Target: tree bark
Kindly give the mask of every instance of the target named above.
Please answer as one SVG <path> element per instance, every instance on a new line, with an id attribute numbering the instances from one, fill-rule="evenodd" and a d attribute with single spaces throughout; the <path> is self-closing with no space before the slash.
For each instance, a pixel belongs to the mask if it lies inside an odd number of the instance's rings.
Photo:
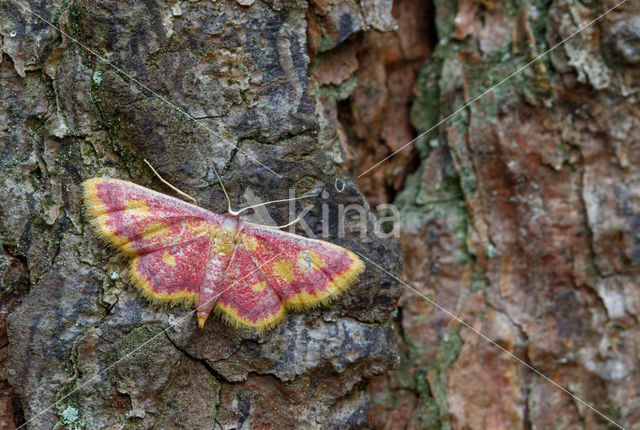
<path id="1" fill-rule="evenodd" d="M 372 219 L 368 213 L 349 213 L 346 236 L 340 235 L 337 214 L 340 205 L 366 205 L 355 184 L 338 170 L 336 143 L 320 140 L 315 88 L 307 81 L 306 2 L 29 2 L 33 11 L 62 29 L 62 34 L 10 0 L 0 2 L 2 45 L 0 130 L 2 134 L 1 158 L 2 282 L 0 410 L 4 429 L 27 423 L 29 428 L 304 428 L 366 426 L 369 404 L 364 382 L 396 364 L 394 325 L 388 320 L 401 291 L 396 282 L 368 269 L 359 284 L 330 306 L 291 316 L 275 330 L 261 334 L 237 331 L 215 320 L 198 330 L 194 315 L 181 323 L 185 308 L 157 309 L 138 295 L 126 281 L 126 260 L 100 242 L 83 215 L 80 182 L 95 175 L 122 178 L 171 194 L 143 163 L 146 158 L 168 181 L 197 198 L 200 205 L 218 213 L 226 212 L 226 203 L 212 168 L 217 165 L 236 208 L 258 198 L 263 201 L 290 197 L 288 191 L 319 194 L 305 220 L 314 236 L 328 227 L 329 240 L 360 252 L 394 272 L 399 266 L 399 247 L 374 236 Z M 366 21 L 361 11 L 353 15 L 363 30 L 388 18 L 389 10 L 371 10 Z M 273 206 L 271 216 L 280 224 L 287 222 L 288 206 Z M 358 220 L 369 226 L 364 240 L 359 237 Z M 334 185 L 337 178 L 347 185 L 338 191 Z"/>
<path id="2" fill-rule="evenodd" d="M 234 330 L 214 320 L 198 331 L 194 318 L 170 327 L 188 311 L 181 308 L 158 309 L 137 295 L 126 279 L 126 260 L 102 244 L 88 225 L 81 206 L 79 182 L 93 176 L 118 177 L 172 194 L 144 165 L 145 157 L 173 184 L 198 198 L 199 205 L 222 214 L 227 207 L 211 166 L 218 166 L 235 205 L 288 197 L 288 191 L 323 193 L 305 219 L 316 236 L 323 230 L 323 206 L 328 209 L 330 240 L 356 250 L 396 275 L 403 259 L 402 276 L 408 284 L 624 428 L 640 428 L 639 322 L 640 240 L 639 161 L 640 1 L 628 1 L 466 108 L 467 104 L 578 30 L 618 2 L 435 0 L 370 1 L 202 2 L 30 2 L 29 8 L 65 31 L 63 35 L 10 0 L 0 0 L 0 237 L 0 429 L 12 429 L 28 421 L 28 428 L 318 428 L 449 429 L 616 428 L 606 420 L 407 288 L 396 309 L 402 286 L 369 263 L 361 283 L 328 307 L 292 315 L 274 331 L 261 335 Z M 360 189 L 375 212 L 386 202 L 400 208 L 401 245 L 375 237 L 369 212 L 365 239 L 355 227 L 339 238 L 338 205 L 365 204 Z M 351 179 L 460 109 L 458 113 L 355 183 Z M 277 223 L 287 222 L 288 208 L 275 206 L 269 212 Z M 341 193 L 334 185 L 337 177 L 348 185 Z"/>

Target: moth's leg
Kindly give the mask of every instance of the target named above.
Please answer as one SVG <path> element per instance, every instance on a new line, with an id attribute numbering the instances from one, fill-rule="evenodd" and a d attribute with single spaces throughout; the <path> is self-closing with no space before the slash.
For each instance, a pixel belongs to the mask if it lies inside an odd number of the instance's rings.
<path id="1" fill-rule="evenodd" d="M 310 198 L 315 198 L 320 194 L 313 194 L 311 195 L 307 195 L 299 197 L 284 199 L 270 201 L 257 204 L 242 208 L 234 213 L 236 216 L 245 211 L 248 210 L 268 205 L 276 203 L 287 202 L 295 201 Z"/>
<path id="2" fill-rule="evenodd" d="M 283 225 L 271 227 L 277 229 L 281 229 L 286 228 L 293 225 L 297 223 L 301 220 L 301 217 L 298 217 L 293 221 L 289 223 Z"/>
<path id="3" fill-rule="evenodd" d="M 241 221 L 245 224 L 248 224 L 261 227 L 267 227 L 271 228 L 278 229 L 286 228 L 299 222 L 299 221 L 303 218 L 299 217 L 293 221 L 289 223 L 283 225 L 277 226 L 273 226 L 258 224 L 246 221 Z"/>

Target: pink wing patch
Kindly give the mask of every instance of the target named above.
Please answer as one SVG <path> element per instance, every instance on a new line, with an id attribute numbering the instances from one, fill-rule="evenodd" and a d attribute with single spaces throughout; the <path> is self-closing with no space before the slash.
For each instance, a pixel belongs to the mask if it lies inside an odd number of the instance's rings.
<path id="1" fill-rule="evenodd" d="M 311 307 L 332 299 L 355 283 L 365 266 L 357 255 L 346 249 L 328 242 L 310 239 L 266 227 L 249 224 L 241 222 L 239 228 L 241 246 L 247 250 L 255 264 L 265 276 L 269 286 L 280 298 L 286 308 L 299 309 Z"/>
<path id="2" fill-rule="evenodd" d="M 131 262 L 130 272 L 132 280 L 146 298 L 154 302 L 165 302 L 191 304 L 197 303 L 201 286 L 205 277 L 207 261 L 210 252 L 211 242 L 207 236 L 194 239 L 190 242 L 169 246 L 135 257 Z"/>

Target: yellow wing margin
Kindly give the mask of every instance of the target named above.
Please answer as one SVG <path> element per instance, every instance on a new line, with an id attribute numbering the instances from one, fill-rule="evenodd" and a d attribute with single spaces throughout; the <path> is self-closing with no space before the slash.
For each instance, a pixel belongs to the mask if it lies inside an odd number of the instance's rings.
<path id="1" fill-rule="evenodd" d="M 154 292 L 149 282 L 140 272 L 138 268 L 138 257 L 134 257 L 130 262 L 129 267 L 129 273 L 130 281 L 143 297 L 155 305 L 162 306 L 172 306 L 183 305 L 187 307 L 190 306 L 194 306 L 198 301 L 199 294 L 195 292 L 179 291 L 170 294 Z"/>
<path id="2" fill-rule="evenodd" d="M 340 274 L 332 277 L 326 288 L 316 294 L 311 294 L 305 291 L 303 291 L 284 301 L 284 308 L 297 311 L 306 310 L 322 306 L 331 302 L 337 298 L 351 287 L 359 282 L 359 276 L 365 271 L 365 265 L 359 257 L 350 250 L 331 244 L 329 244 L 347 252 L 353 261 L 347 270 Z"/>
<path id="3" fill-rule="evenodd" d="M 108 243 L 114 246 L 119 250 L 129 256 L 134 256 L 139 254 L 131 247 L 129 239 L 115 234 L 112 229 L 108 226 L 107 221 L 109 211 L 107 207 L 98 196 L 97 189 L 97 184 L 103 182 L 110 181 L 110 179 L 100 178 L 92 178 L 83 182 L 83 194 L 86 210 L 91 223 L 100 237 Z"/>
<path id="4" fill-rule="evenodd" d="M 224 304 L 217 302 L 214 308 L 216 315 L 229 325 L 237 329 L 243 328 L 247 328 L 262 332 L 270 330 L 279 325 L 283 320 L 286 314 L 286 310 L 285 306 L 281 306 L 278 312 L 260 320 L 253 322 L 248 319 L 241 316 L 239 314 L 236 310 Z"/>

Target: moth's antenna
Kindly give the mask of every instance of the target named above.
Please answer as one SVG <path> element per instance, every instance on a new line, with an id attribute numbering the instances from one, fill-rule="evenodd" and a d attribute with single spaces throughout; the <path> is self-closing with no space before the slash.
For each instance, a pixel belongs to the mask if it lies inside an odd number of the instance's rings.
<path id="1" fill-rule="evenodd" d="M 236 216 L 243 212 L 247 210 L 252 209 L 259 207 L 265 206 L 270 204 L 277 203 L 293 201 L 309 198 L 317 197 L 320 194 L 315 194 L 311 195 L 307 195 L 299 197 L 284 199 L 270 201 L 246 207 L 241 209 L 234 214 Z"/>
<path id="2" fill-rule="evenodd" d="M 145 158 L 144 161 L 158 178 L 166 185 L 179 194 L 193 201 L 196 206 L 197 204 L 197 200 L 186 193 L 180 190 L 176 187 L 171 184 L 163 178 L 161 176 Z M 226 195 L 226 190 L 225 193 Z"/>

